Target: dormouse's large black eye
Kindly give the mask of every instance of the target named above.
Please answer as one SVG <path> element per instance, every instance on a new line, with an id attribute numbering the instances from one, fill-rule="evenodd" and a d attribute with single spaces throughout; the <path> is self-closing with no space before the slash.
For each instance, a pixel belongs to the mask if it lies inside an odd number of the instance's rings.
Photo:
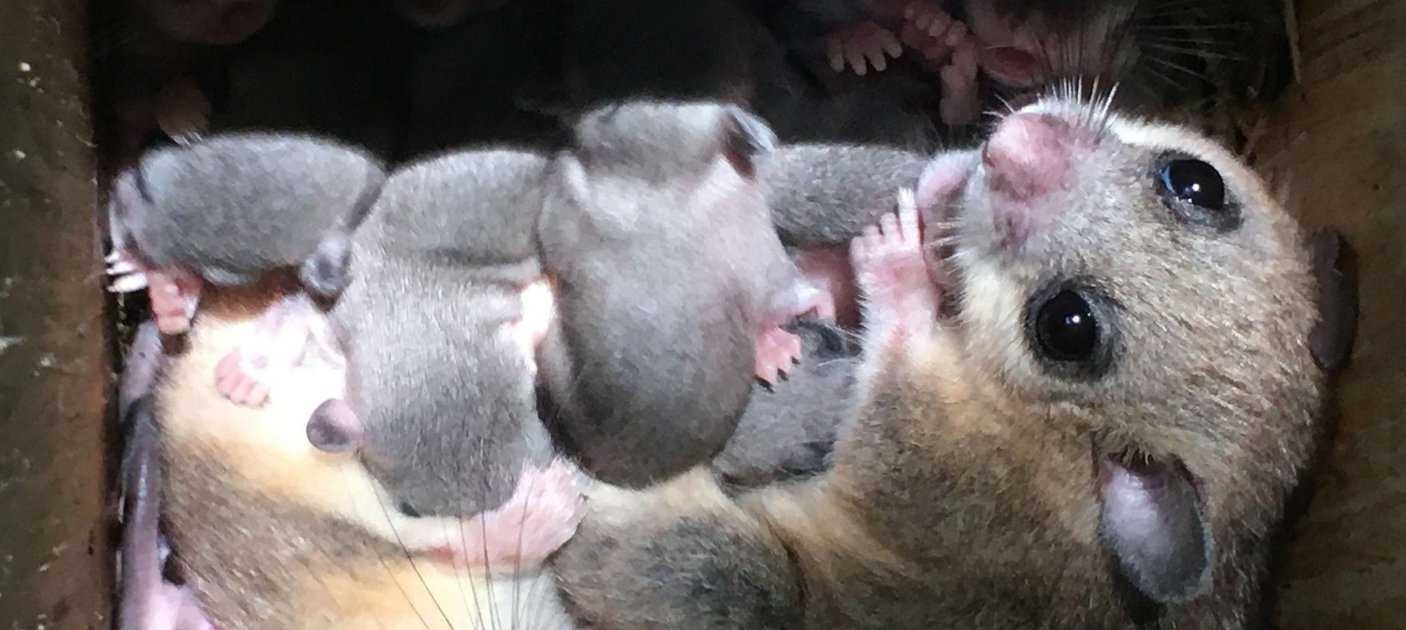
<path id="1" fill-rule="evenodd" d="M 407 502 L 402 500 L 403 501 L 398 502 L 396 506 L 398 511 L 404 515 L 411 518 L 420 518 L 422 515 Z"/>
<path id="2" fill-rule="evenodd" d="M 1174 159 L 1165 163 L 1160 174 L 1163 184 L 1170 195 L 1179 200 L 1213 212 L 1219 212 L 1225 209 L 1226 202 L 1224 182 L 1219 172 L 1212 165 L 1197 159 Z"/>
<path id="3" fill-rule="evenodd" d="M 1208 227 L 1219 232 L 1227 232 L 1239 226 L 1241 217 L 1240 209 L 1227 190 L 1223 177 L 1215 167 L 1205 161 L 1179 153 L 1167 153 L 1156 162 L 1153 173 L 1155 184 L 1167 206 L 1180 221 L 1187 224 Z"/>
<path id="4" fill-rule="evenodd" d="M 1084 362 L 1094 358 L 1100 339 L 1100 325 L 1090 304 L 1077 290 L 1065 289 L 1055 294 L 1038 307 L 1034 319 L 1034 334 L 1038 350 L 1049 359 L 1061 362 Z"/>

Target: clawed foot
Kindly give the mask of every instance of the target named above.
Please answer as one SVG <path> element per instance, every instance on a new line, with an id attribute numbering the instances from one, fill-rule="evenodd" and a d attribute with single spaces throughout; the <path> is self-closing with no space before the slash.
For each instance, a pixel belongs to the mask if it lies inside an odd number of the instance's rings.
<path id="1" fill-rule="evenodd" d="M 942 86 L 939 114 L 943 123 L 949 125 L 965 125 L 974 124 L 979 121 L 981 104 L 977 81 L 979 59 L 976 40 L 969 36 L 959 42 L 953 50 L 948 63 L 942 67 L 939 73 Z"/>
<path id="2" fill-rule="evenodd" d="M 898 212 L 884 215 L 877 226 L 871 226 L 851 243 L 851 258 L 860 290 L 864 297 L 864 312 L 867 327 L 874 328 L 885 324 L 922 334 L 933 325 L 937 313 L 938 291 L 929 274 L 923 253 L 922 236 L 913 191 L 905 189 L 899 193 L 899 207 Z"/>
<path id="3" fill-rule="evenodd" d="M 261 316 L 249 341 L 227 354 L 216 366 L 216 386 L 220 393 L 232 402 L 242 405 L 256 407 L 266 403 L 275 383 L 300 362 L 309 348 L 315 318 L 321 316 L 303 295 L 288 297 L 271 307 Z"/>
<path id="4" fill-rule="evenodd" d="M 484 571 L 513 571 L 536 568 L 572 537 L 585 514 L 585 498 L 581 484 L 584 480 L 575 468 L 560 460 L 556 460 L 544 470 L 529 466 L 521 477 L 513 495 L 498 509 L 465 519 L 466 541 L 478 541 L 465 550 L 463 558 L 455 558 L 456 565 Z"/>
<path id="5" fill-rule="evenodd" d="M 774 323 L 762 327 L 756 335 L 755 375 L 764 385 L 773 386 L 785 377 L 788 372 L 799 362 L 802 354 L 802 342 L 800 337 L 781 328 Z"/>
<path id="6" fill-rule="evenodd" d="M 864 76 L 871 65 L 875 72 L 883 72 L 887 67 L 887 58 L 899 58 L 903 49 L 898 39 L 888 30 L 871 21 L 866 21 L 833 33 L 825 38 L 825 50 L 832 69 L 838 73 L 844 72 L 847 67 L 857 75 Z"/>
<path id="7" fill-rule="evenodd" d="M 899 39 L 903 45 L 918 52 L 929 62 L 937 64 L 945 60 L 961 42 L 971 38 L 966 25 L 943 10 L 940 5 L 926 0 L 914 0 L 905 6 L 902 26 L 899 33 Z"/>
<path id="8" fill-rule="evenodd" d="M 158 328 L 162 334 L 171 335 L 181 334 L 188 331 L 199 301 L 202 283 L 199 278 L 183 272 L 150 270 L 146 268 L 139 262 L 121 252 L 114 252 L 106 258 L 108 275 L 112 277 L 109 287 L 110 291 L 126 293 L 146 289 L 149 297 L 151 309 Z"/>

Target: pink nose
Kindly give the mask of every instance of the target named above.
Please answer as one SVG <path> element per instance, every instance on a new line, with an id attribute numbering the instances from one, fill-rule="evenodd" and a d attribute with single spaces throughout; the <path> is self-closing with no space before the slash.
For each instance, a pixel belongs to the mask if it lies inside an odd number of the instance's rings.
<path id="1" fill-rule="evenodd" d="M 1064 187 L 1069 168 L 1067 126 L 1047 115 L 1024 113 L 1010 116 L 1004 120 L 986 142 L 982 151 L 982 159 L 989 172 L 989 184 L 994 192 L 1010 198 L 1014 201 L 1031 201 L 1050 192 Z"/>

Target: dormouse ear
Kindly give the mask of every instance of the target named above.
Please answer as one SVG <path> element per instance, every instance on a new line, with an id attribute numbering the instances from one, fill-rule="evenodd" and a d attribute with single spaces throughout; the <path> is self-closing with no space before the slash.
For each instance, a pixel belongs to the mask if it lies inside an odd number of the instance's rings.
<path id="1" fill-rule="evenodd" d="M 352 248 L 351 235 L 338 228 L 333 228 L 326 233 L 315 250 L 300 266 L 298 276 L 301 284 L 314 296 L 334 301 L 344 291 L 351 282 L 351 266 Z"/>
<path id="2" fill-rule="evenodd" d="M 744 175 L 750 177 L 755 173 L 755 160 L 774 151 L 779 139 L 766 121 L 744 108 L 734 105 L 725 106 L 728 121 L 727 136 L 725 146 L 729 159 L 737 170 Z"/>
<path id="3" fill-rule="evenodd" d="M 340 399 L 329 399 L 317 407 L 310 417 L 306 429 L 306 434 L 310 442 L 315 448 L 328 453 L 345 453 L 354 451 L 364 446 L 364 428 L 359 418 L 348 403 Z"/>
<path id="4" fill-rule="evenodd" d="M 1142 593 L 1158 603 L 1178 602 L 1197 597 L 1209 587 L 1212 567 L 1212 542 L 1203 507 L 1189 474 L 1180 463 L 1171 463 L 1135 456 L 1128 462 L 1105 459 L 1101 462 L 1100 481 L 1101 496 L 1100 537 L 1117 558 L 1122 574 Z"/>
<path id="5" fill-rule="evenodd" d="M 1310 333 L 1310 349 L 1318 366 L 1325 371 L 1334 372 L 1344 367 L 1350 358 L 1354 346 L 1357 329 L 1359 303 L 1356 270 L 1352 262 L 1352 252 L 1347 242 L 1336 229 L 1323 229 L 1314 233 L 1308 241 L 1313 273 L 1317 286 L 1317 304 L 1319 317 Z"/>

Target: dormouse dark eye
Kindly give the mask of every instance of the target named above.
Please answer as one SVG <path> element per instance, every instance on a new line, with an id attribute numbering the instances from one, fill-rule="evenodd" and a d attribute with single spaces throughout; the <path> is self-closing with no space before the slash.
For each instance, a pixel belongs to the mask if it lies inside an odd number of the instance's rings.
<path id="1" fill-rule="evenodd" d="M 1063 289 L 1038 306 L 1034 319 L 1034 335 L 1038 350 L 1049 359 L 1060 362 L 1084 362 L 1094 358 L 1100 339 L 1100 327 L 1093 308 L 1088 301 L 1074 289 Z"/>
<path id="2" fill-rule="evenodd" d="M 1193 225 L 1207 227 L 1220 232 L 1227 232 L 1240 226 L 1240 210 L 1227 190 L 1222 174 L 1212 165 L 1202 160 L 1179 153 L 1168 153 L 1158 160 L 1154 169 L 1155 184 L 1167 206 L 1181 222 Z"/>
<path id="3" fill-rule="evenodd" d="M 419 518 L 423 515 L 416 510 L 406 501 L 399 501 L 396 506 L 398 511 L 404 515 L 411 518 Z"/>
<path id="4" fill-rule="evenodd" d="M 1203 161 L 1195 159 L 1175 159 L 1167 162 L 1163 167 L 1160 176 L 1168 194 L 1179 200 L 1213 212 L 1224 211 L 1226 203 L 1224 182 L 1219 172 L 1211 165 Z"/>

